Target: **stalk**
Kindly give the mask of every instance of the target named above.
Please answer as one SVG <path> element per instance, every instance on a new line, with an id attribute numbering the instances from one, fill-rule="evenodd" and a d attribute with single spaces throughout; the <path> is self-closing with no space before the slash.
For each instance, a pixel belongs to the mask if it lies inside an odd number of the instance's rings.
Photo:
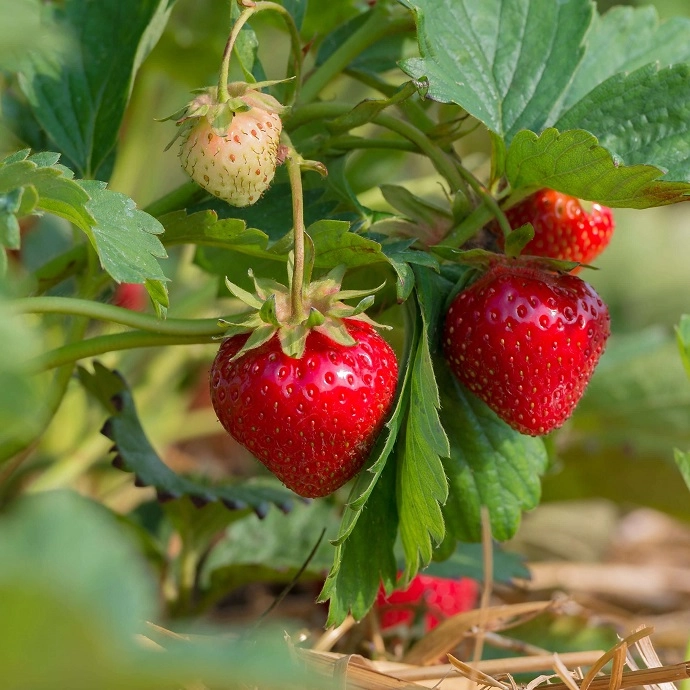
<path id="1" fill-rule="evenodd" d="M 218 319 L 172 319 L 161 320 L 154 316 L 140 313 L 112 305 L 82 299 L 50 296 L 17 299 L 12 304 L 12 308 L 18 312 L 39 314 L 52 313 L 88 317 L 89 319 L 117 323 L 128 327 L 162 335 L 192 337 L 221 335 L 226 327 L 218 325 Z"/>
<path id="2" fill-rule="evenodd" d="M 29 363 L 30 368 L 36 372 L 43 371 L 69 364 L 71 373 L 71 367 L 75 361 L 115 351 L 146 347 L 157 347 L 173 345 L 204 344 L 212 344 L 214 337 L 218 337 L 220 330 L 216 323 L 213 331 L 205 335 L 200 334 L 187 336 L 179 335 L 171 335 L 141 331 L 136 331 L 100 336 L 84 340 L 79 340 L 57 348 L 41 355 Z"/>
<path id="3" fill-rule="evenodd" d="M 293 221 L 294 251 L 294 257 L 291 290 L 291 322 L 296 323 L 302 323 L 306 318 L 304 302 L 305 256 L 305 236 L 303 198 L 303 190 L 301 176 L 301 157 L 292 148 L 286 162 L 291 189 Z"/>
<path id="4" fill-rule="evenodd" d="M 391 20 L 383 17 L 381 12 L 373 12 L 370 18 L 356 31 L 321 65 L 316 69 L 305 83 L 301 93 L 300 102 L 305 104 L 315 100 L 324 87 L 347 67 L 359 54 L 385 36 L 415 30 L 414 20 L 410 14 Z"/>
<path id="5" fill-rule="evenodd" d="M 291 51 L 294 62 L 291 76 L 294 75 L 295 88 L 288 104 L 292 103 L 296 98 L 301 80 L 302 62 L 302 56 L 299 33 L 289 12 L 283 6 L 267 0 L 257 2 L 243 10 L 233 26 L 232 30 L 224 49 L 218 83 L 217 95 L 219 103 L 226 103 L 230 97 L 227 87 L 228 83 L 230 60 L 234 46 L 241 30 L 248 20 L 254 15 L 267 10 L 276 12 L 281 15 L 287 26 L 291 40 Z"/>

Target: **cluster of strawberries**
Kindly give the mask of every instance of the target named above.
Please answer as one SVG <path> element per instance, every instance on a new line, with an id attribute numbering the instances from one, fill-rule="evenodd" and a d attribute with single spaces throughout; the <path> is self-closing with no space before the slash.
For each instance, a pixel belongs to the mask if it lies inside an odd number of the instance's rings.
<path id="1" fill-rule="evenodd" d="M 558 272 L 537 257 L 588 263 L 607 246 L 614 227 L 610 210 L 595 204 L 588 214 L 574 198 L 545 188 L 505 212 L 512 229 L 531 222 L 535 235 L 518 258 L 495 254 L 484 273 L 454 299 L 446 315 L 441 343 L 448 363 L 456 377 L 512 427 L 527 435 L 544 435 L 563 424 L 580 400 L 609 336 L 609 310 L 591 286 L 572 273 Z M 243 332 L 229 332 L 211 368 L 211 397 L 217 415 L 224 428 L 295 492 L 309 498 L 334 492 L 361 469 L 394 401 L 398 366 L 393 350 L 362 314 L 343 316 L 346 304 L 323 302 L 308 305 L 320 314 L 313 325 L 277 322 L 273 331 L 257 316 Z M 182 165 L 189 175 L 211 193 L 238 207 L 256 202 L 269 185 L 279 162 L 281 123 L 278 103 L 244 84 L 234 84 L 230 101 L 220 102 L 214 89 L 206 90 L 179 113 Z M 306 328 L 301 356 L 290 355 L 285 346 L 295 328 Z M 266 294 L 255 299 L 259 314 L 269 301 L 287 305 L 283 311 L 290 317 L 289 296 Z"/>

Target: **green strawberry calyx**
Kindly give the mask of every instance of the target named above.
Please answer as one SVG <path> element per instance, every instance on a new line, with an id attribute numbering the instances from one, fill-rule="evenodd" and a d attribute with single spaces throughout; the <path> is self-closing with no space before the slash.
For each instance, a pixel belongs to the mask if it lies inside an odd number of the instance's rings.
<path id="1" fill-rule="evenodd" d="M 207 119 L 214 133 L 218 136 L 225 136 L 235 115 L 256 108 L 282 116 L 291 109 L 269 94 L 263 93 L 259 90 L 288 80 L 274 80 L 253 83 L 241 82 L 230 82 L 227 87 L 229 97 L 225 100 L 219 99 L 217 85 L 195 90 L 196 97 L 176 112 L 160 121 L 175 120 L 178 128 L 175 136 L 167 146 L 166 150 L 170 148 L 177 139 L 185 135 L 203 118 Z"/>
<path id="2" fill-rule="evenodd" d="M 255 292 L 251 293 L 234 284 L 226 278 L 226 285 L 232 294 L 251 308 L 251 312 L 243 315 L 236 321 L 219 320 L 219 325 L 228 326 L 223 338 L 227 338 L 247 332 L 251 333 L 244 345 L 234 356 L 233 360 L 269 341 L 277 333 L 283 353 L 298 360 L 304 353 L 308 334 L 313 330 L 344 346 L 355 346 L 356 341 L 347 330 L 344 319 L 361 321 L 378 328 L 391 328 L 377 323 L 364 313 L 374 302 L 374 293 L 381 289 L 383 285 L 371 290 L 342 290 L 341 285 L 346 269 L 342 264 L 334 268 L 322 278 L 308 283 L 303 289 L 304 316 L 299 317 L 294 314 L 291 297 L 292 285 L 286 286 L 271 279 L 257 278 L 250 269 L 249 274 L 255 285 Z M 360 299 L 353 307 L 342 300 Z M 291 252 L 290 263 L 294 259 Z"/>

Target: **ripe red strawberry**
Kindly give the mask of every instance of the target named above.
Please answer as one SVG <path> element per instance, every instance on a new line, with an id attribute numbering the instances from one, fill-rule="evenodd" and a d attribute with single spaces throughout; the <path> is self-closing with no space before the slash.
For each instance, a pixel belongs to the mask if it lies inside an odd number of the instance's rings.
<path id="1" fill-rule="evenodd" d="M 577 198 L 549 189 L 542 189 L 506 211 L 506 216 L 512 228 L 517 228 L 529 222 L 534 226 L 535 236 L 523 249 L 524 254 L 539 256 L 587 264 L 596 258 L 608 245 L 614 230 L 614 222 L 611 209 L 594 203 L 591 212 L 587 213 Z"/>
<path id="2" fill-rule="evenodd" d="M 219 102 L 216 87 L 208 88 L 173 117 L 181 127 L 177 135 L 182 139 L 179 154 L 183 168 L 192 179 L 209 192 L 235 206 L 241 207 L 255 203 L 269 186 L 275 174 L 282 124 L 279 114 L 286 110 L 276 99 L 257 90 L 263 85 L 239 82 L 228 85 L 229 100 Z"/>
<path id="3" fill-rule="evenodd" d="M 253 454 L 290 489 L 305 497 L 327 496 L 344 484 L 360 470 L 383 424 L 392 402 L 397 381 L 397 363 L 395 353 L 370 325 L 363 321 L 345 319 L 343 323 L 356 345 L 338 344 L 317 330 L 309 331 L 303 356 L 296 358 L 284 354 L 277 335 L 258 347 L 244 352 L 238 359 L 232 360 L 248 340 L 246 334 L 232 336 L 224 341 L 211 368 L 211 399 L 218 418 L 226 430 Z"/>
<path id="4" fill-rule="evenodd" d="M 443 343 L 446 358 L 456 377 L 511 426 L 526 435 L 542 435 L 562 425 L 571 414 L 584 391 L 605 346 L 610 330 L 609 310 L 591 286 L 575 276 L 558 274 L 513 260 L 493 264 L 483 276 L 455 298 L 446 316 Z"/>
<path id="5" fill-rule="evenodd" d="M 395 592 L 387 597 L 381 588 L 376 603 L 380 616 L 380 624 L 382 631 L 398 625 L 409 625 L 413 623 L 416 613 L 423 613 L 426 632 L 433 629 L 445 618 L 472 609 L 476 603 L 479 589 L 477 582 L 466 577 L 456 580 L 426 575 L 417 575 L 411 582 L 407 589 Z"/>
<path id="6" fill-rule="evenodd" d="M 113 304 L 117 306 L 140 312 L 145 310 L 147 302 L 147 292 L 144 284 L 134 283 L 122 283 L 117 285 L 114 293 L 112 299 Z"/>

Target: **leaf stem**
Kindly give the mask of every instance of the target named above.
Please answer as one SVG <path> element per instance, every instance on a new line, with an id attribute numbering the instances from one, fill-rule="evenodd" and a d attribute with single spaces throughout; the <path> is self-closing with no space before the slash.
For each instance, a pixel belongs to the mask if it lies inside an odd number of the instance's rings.
<path id="1" fill-rule="evenodd" d="M 436 169 L 447 181 L 453 192 L 461 188 L 465 192 L 469 190 L 464 178 L 451 158 L 422 131 L 413 125 L 398 118 L 384 113 L 380 113 L 372 119 L 372 123 L 385 128 L 398 134 L 414 144 L 419 150 L 429 158 Z M 313 103 L 302 107 L 294 111 L 286 120 L 286 127 L 293 131 L 306 124 L 315 120 L 331 119 L 352 111 L 352 105 L 346 102 L 332 101 L 323 103 Z"/>
<path id="2" fill-rule="evenodd" d="M 374 10 L 368 20 L 343 42 L 340 47 L 329 56 L 311 75 L 303 86 L 299 102 L 306 104 L 316 99 L 324 87 L 347 67 L 359 54 L 385 36 L 412 31 L 415 27 L 413 18 L 409 13 L 392 19 L 381 15 L 389 10 L 385 7 L 382 11 Z M 384 7 L 384 2 L 379 4 Z"/>
<path id="3" fill-rule="evenodd" d="M 11 306 L 17 313 L 49 313 L 81 316 L 96 320 L 116 323 L 143 331 L 170 336 L 196 337 L 222 335 L 226 327 L 218 326 L 218 319 L 172 319 L 161 320 L 154 316 L 132 311 L 121 307 L 82 299 L 52 296 L 16 299 Z"/>
<path id="4" fill-rule="evenodd" d="M 154 217 L 159 218 L 168 213 L 188 207 L 189 205 L 200 201 L 209 193 L 192 180 L 184 183 L 164 196 L 154 201 L 141 210 Z"/>
<path id="5" fill-rule="evenodd" d="M 122 333 L 105 335 L 70 343 L 43 354 L 28 363 L 34 371 L 44 371 L 86 358 L 104 354 L 113 351 L 147 347 L 159 347 L 173 345 L 206 344 L 212 344 L 214 335 L 218 335 L 219 330 L 216 325 L 215 333 L 202 334 L 185 336 L 181 335 L 173 335 L 140 331 L 130 331 Z"/>
<path id="6" fill-rule="evenodd" d="M 463 178 L 477 195 L 482 199 L 483 205 L 489 209 L 498 222 L 500 226 L 505 238 L 513 231 L 505 215 L 501 209 L 497 201 L 486 189 L 473 174 L 461 165 L 457 165 L 457 170 Z"/>
<path id="7" fill-rule="evenodd" d="M 291 320 L 295 323 L 302 323 L 306 317 L 304 303 L 305 257 L 305 239 L 304 212 L 303 191 L 301 175 L 301 169 L 302 157 L 291 147 L 286 162 L 291 190 L 293 221 L 294 253 L 293 272 L 291 286 Z"/>
<path id="8" fill-rule="evenodd" d="M 280 14 L 283 18 L 290 34 L 291 44 L 291 51 L 294 63 L 291 72 L 288 76 L 294 76 L 294 91 L 287 103 L 292 104 L 296 99 L 301 80 L 302 60 L 301 42 L 299 32 L 289 11 L 284 7 L 274 2 L 260 0 L 251 6 L 244 8 L 234 24 L 224 49 L 218 83 L 217 97 L 220 103 L 228 102 L 230 95 L 228 91 L 229 68 L 232 51 L 241 30 L 248 20 L 254 15 L 262 11 L 274 11 Z"/>
<path id="9" fill-rule="evenodd" d="M 493 216 L 492 211 L 484 204 L 480 204 L 458 225 L 446 236 L 442 243 L 445 246 L 459 248 L 467 241 L 473 237 L 484 225 L 490 221 Z"/>
<path id="10" fill-rule="evenodd" d="M 448 155 L 425 134 L 416 127 L 400 119 L 380 112 L 373 120 L 374 123 L 397 133 L 404 137 L 416 145 L 430 160 L 436 169 L 446 180 L 450 186 L 453 193 L 460 189 L 466 190 L 467 186 L 464 180 L 464 175 L 459 174 L 459 170 Z"/>

